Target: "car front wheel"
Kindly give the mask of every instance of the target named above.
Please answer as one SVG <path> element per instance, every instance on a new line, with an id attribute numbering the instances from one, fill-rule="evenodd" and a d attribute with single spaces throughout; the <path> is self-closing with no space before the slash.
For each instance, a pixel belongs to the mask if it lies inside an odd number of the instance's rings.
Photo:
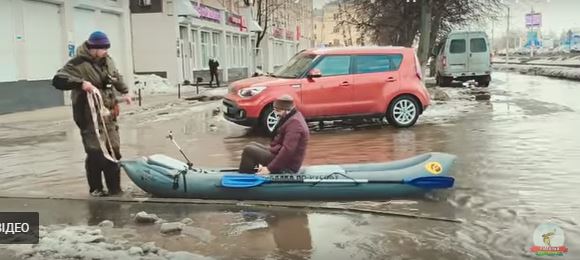
<path id="1" fill-rule="evenodd" d="M 386 114 L 386 118 L 389 124 L 400 128 L 409 127 L 414 125 L 418 119 L 420 112 L 420 108 L 418 103 L 413 97 L 404 95 L 406 96 L 401 96 L 392 101 L 390 104 Z"/>
<path id="2" fill-rule="evenodd" d="M 261 127 L 264 132 L 269 135 L 272 134 L 276 126 L 279 121 L 279 117 L 275 114 L 272 106 L 268 106 L 263 112 L 262 114 L 261 121 Z"/>

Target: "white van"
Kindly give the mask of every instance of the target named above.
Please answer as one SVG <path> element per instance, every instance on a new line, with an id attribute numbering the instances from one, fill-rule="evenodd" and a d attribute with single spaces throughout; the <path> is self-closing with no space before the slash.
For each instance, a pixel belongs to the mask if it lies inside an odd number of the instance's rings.
<path id="1" fill-rule="evenodd" d="M 487 87 L 491 79 L 491 55 L 488 37 L 486 33 L 482 31 L 453 31 L 442 41 L 437 51 L 436 66 L 436 78 L 438 86 L 443 86 L 450 85 L 453 80 L 463 81 L 476 80 L 481 87 Z"/>

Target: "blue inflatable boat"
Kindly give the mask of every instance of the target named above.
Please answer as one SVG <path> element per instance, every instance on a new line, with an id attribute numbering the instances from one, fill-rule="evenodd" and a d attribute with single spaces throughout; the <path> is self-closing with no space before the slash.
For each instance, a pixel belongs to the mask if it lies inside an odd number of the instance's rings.
<path id="1" fill-rule="evenodd" d="M 265 176 L 239 173 L 234 169 L 197 169 L 179 160 L 160 154 L 129 160 L 121 160 L 121 165 L 130 178 L 138 187 L 156 197 L 225 200 L 249 200 L 282 201 L 300 200 L 307 201 L 342 201 L 365 200 L 381 200 L 419 195 L 437 189 L 448 189 L 454 186 L 454 178 L 448 175 L 456 157 L 450 154 L 433 152 L 420 155 L 406 159 L 391 162 L 333 165 L 323 165 L 305 166 L 297 174 L 271 174 Z"/>

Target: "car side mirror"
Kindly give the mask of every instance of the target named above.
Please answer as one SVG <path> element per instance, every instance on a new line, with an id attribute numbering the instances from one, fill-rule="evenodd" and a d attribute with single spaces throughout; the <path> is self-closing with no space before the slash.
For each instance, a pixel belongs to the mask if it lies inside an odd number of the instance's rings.
<path id="1" fill-rule="evenodd" d="M 308 78 L 317 78 L 322 77 L 321 71 L 318 69 L 313 69 L 308 72 Z"/>

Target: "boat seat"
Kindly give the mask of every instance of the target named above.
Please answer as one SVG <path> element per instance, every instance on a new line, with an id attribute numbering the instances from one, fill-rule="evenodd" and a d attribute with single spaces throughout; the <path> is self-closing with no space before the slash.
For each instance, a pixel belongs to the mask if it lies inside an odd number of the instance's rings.
<path id="1" fill-rule="evenodd" d="M 169 169 L 178 170 L 182 170 L 188 168 L 187 164 L 184 163 L 171 157 L 161 154 L 155 154 L 147 157 L 147 163 L 163 167 Z"/>
<path id="2" fill-rule="evenodd" d="M 334 173 L 338 173 L 345 174 L 346 172 L 344 168 L 338 165 L 314 165 L 312 166 L 307 166 L 302 168 L 299 173 L 301 174 L 310 175 L 326 175 Z"/>

